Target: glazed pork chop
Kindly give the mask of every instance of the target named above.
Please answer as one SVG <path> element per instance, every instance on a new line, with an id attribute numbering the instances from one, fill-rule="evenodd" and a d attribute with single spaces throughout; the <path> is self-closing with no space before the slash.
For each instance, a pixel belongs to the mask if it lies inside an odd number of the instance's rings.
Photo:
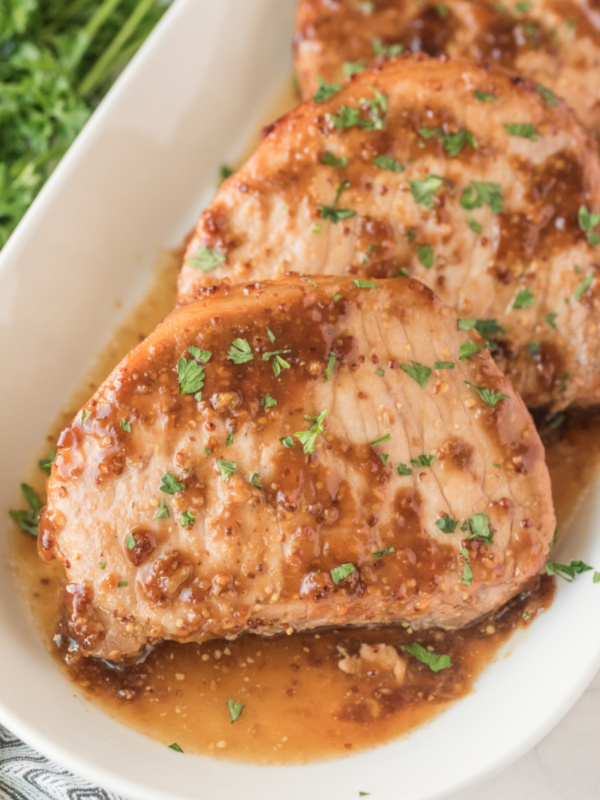
<path id="1" fill-rule="evenodd" d="M 562 101 L 550 101 L 530 83 L 501 71 L 461 61 L 445 61 L 413 56 L 356 76 L 345 87 L 324 88 L 316 102 L 307 101 L 269 128 L 251 159 L 225 183 L 202 215 L 189 245 L 179 279 L 180 301 L 193 297 L 199 288 L 229 278 L 232 282 L 280 277 L 289 271 L 337 274 L 383 277 L 407 274 L 424 282 L 463 319 L 463 325 L 477 325 L 492 342 L 496 358 L 530 407 L 549 406 L 556 411 L 569 405 L 586 406 L 600 402 L 599 280 L 600 159 L 592 140 Z"/>
<path id="2" fill-rule="evenodd" d="M 369 2 L 345 0 L 300 0 L 297 15 L 295 44 L 296 52 L 296 68 L 304 98 L 312 97 L 318 87 L 318 76 L 328 82 L 342 83 L 344 78 L 374 63 L 381 64 L 402 51 L 420 51 L 433 56 L 446 55 L 486 61 L 507 67 L 532 80 L 567 100 L 584 124 L 600 133 L 600 6 L 586 0 L 513 0 L 508 4 L 483 0 L 445 0 L 441 3 L 418 0 L 376 0 Z"/>
<path id="3" fill-rule="evenodd" d="M 159 640 L 198 641 L 250 632 L 264 635 L 326 626 L 409 621 L 414 627 L 460 628 L 508 600 L 544 567 L 555 524 L 543 447 L 525 405 L 491 359 L 478 334 L 458 331 L 455 316 L 419 282 L 403 279 L 376 281 L 320 278 L 317 283 L 291 278 L 280 282 L 221 288 L 175 311 L 123 361 L 63 433 L 48 484 L 48 504 L 41 517 L 39 544 L 43 559 L 60 558 L 67 571 L 65 606 L 70 632 L 83 653 L 118 661 Z"/>

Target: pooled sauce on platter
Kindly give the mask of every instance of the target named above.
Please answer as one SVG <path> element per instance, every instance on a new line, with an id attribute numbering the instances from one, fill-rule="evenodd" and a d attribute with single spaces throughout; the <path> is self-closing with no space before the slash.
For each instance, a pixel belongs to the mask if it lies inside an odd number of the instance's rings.
<path id="1" fill-rule="evenodd" d="M 38 558 L 35 539 L 15 530 L 15 572 L 41 634 L 59 664 L 83 695 L 120 721 L 166 745 L 176 744 L 185 752 L 202 753 L 228 759 L 270 763 L 295 763 L 349 755 L 401 736 L 446 708 L 449 703 L 471 692 L 476 679 L 516 628 L 529 625 L 552 604 L 554 581 L 546 577 L 496 613 L 457 633 L 434 630 L 415 632 L 405 625 L 329 630 L 269 638 L 245 635 L 234 641 L 221 640 L 198 644 L 164 643 L 147 652 L 145 659 L 129 666 L 116 666 L 72 654 L 60 625 L 63 570 L 57 561 L 46 567 Z M 568 417 L 560 427 L 545 436 L 559 527 L 564 525 L 575 510 L 600 461 L 600 426 L 590 414 Z M 176 275 L 182 255 L 180 250 L 160 256 L 156 279 L 150 293 L 109 345 L 93 372 L 51 430 L 46 450 L 53 446 L 61 429 L 125 354 L 156 326 L 174 304 Z M 451 666 L 436 673 L 401 648 L 416 642 L 451 658 Z M 244 706 L 234 725 L 227 704 L 231 700 Z M 44 474 L 40 470 L 30 482 L 43 495 Z"/>

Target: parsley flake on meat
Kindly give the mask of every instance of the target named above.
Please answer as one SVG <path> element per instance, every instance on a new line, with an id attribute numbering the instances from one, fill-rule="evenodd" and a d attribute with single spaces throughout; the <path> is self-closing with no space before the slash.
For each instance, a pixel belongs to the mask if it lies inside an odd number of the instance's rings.
<path id="1" fill-rule="evenodd" d="M 356 567 L 351 563 L 346 563 L 335 567 L 331 569 L 331 575 L 333 582 L 337 585 L 349 575 L 356 571 Z"/>
<path id="2" fill-rule="evenodd" d="M 254 356 L 252 353 L 250 345 L 246 339 L 236 338 L 231 345 L 226 359 L 231 361 L 235 364 L 242 364 L 254 360 Z"/>
<path id="3" fill-rule="evenodd" d="M 451 659 L 449 655 L 445 654 L 437 654 L 428 650 L 417 642 L 408 645 L 404 645 L 403 649 L 428 667 L 431 671 L 435 673 L 443 669 L 451 667 Z"/>
<path id="4" fill-rule="evenodd" d="M 406 364 L 401 364 L 400 367 L 403 371 L 417 382 L 422 387 L 424 387 L 431 374 L 431 369 L 413 360 L 412 360 L 410 365 Z"/>
<path id="5" fill-rule="evenodd" d="M 187 259 L 187 263 L 200 270 L 204 273 L 208 273 L 224 263 L 226 260 L 225 256 L 212 248 L 204 247 L 199 247 L 193 257 Z"/>
<path id="6" fill-rule="evenodd" d="M 304 453 L 313 454 L 317 436 L 323 433 L 324 429 L 323 421 L 328 412 L 328 409 L 324 409 L 316 416 L 305 415 L 305 419 L 309 421 L 313 419 L 314 423 L 309 430 L 297 432 L 293 435 L 301 442 Z"/>

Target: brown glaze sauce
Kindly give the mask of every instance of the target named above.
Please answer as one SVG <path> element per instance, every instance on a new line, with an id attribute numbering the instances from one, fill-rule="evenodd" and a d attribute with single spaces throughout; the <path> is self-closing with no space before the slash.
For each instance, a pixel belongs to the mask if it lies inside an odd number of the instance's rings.
<path id="1" fill-rule="evenodd" d="M 96 660 L 72 656 L 60 627 L 63 568 L 56 562 L 46 566 L 38 559 L 35 539 L 15 530 L 15 571 L 35 621 L 57 662 L 84 695 L 118 720 L 168 746 L 175 742 L 186 752 L 203 753 L 227 759 L 272 763 L 295 763 L 343 756 L 382 744 L 406 733 L 446 708 L 449 703 L 471 692 L 476 679 L 516 628 L 528 625 L 551 604 L 554 588 L 552 580 L 545 578 L 499 612 L 460 632 L 429 631 L 414 633 L 409 627 L 395 626 L 332 630 L 267 639 L 247 634 L 235 641 L 218 640 L 202 644 L 163 644 L 150 651 L 144 662 L 117 668 Z M 546 434 L 548 464 L 551 472 L 559 524 L 567 523 L 596 470 L 600 454 L 600 427 L 593 415 L 567 419 L 561 427 Z M 54 444 L 58 434 L 125 353 L 150 332 L 175 303 L 175 282 L 181 251 L 161 255 L 154 285 L 142 304 L 117 334 L 68 408 L 58 419 L 49 434 L 46 450 Z M 451 667 L 435 674 L 401 648 L 415 642 L 451 657 Z M 227 703 L 230 699 L 245 706 L 233 725 Z M 41 494 L 45 477 L 40 470 L 30 482 Z M 390 651 L 382 645 L 395 648 L 401 659 L 389 659 Z M 361 650 L 375 658 L 356 658 Z"/>

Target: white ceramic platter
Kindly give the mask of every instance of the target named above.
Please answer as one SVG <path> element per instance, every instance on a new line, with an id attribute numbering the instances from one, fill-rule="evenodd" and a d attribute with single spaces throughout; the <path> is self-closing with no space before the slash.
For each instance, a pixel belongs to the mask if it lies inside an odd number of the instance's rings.
<path id="1" fill-rule="evenodd" d="M 475 692 L 408 738 L 347 759 L 294 767 L 260 767 L 178 754 L 129 730 L 81 699 L 55 666 L 35 631 L 13 582 L 6 510 L 15 503 L 18 480 L 25 477 L 51 422 L 116 329 L 150 285 L 150 269 L 160 248 L 178 245 L 214 189 L 218 165 L 238 158 L 291 72 L 292 0 L 177 0 L 85 129 L 43 191 L 0 256 L 0 421 L 2 449 L 0 491 L 0 721 L 44 754 L 98 784 L 135 800 L 232 800 L 304 800 L 308 798 L 356 798 L 362 789 L 378 800 L 439 798 L 493 771 L 529 749 L 559 720 L 586 686 L 600 664 L 600 586 L 593 586 L 589 572 L 571 585 L 561 584 L 551 610 L 509 642 L 509 658 L 500 657 L 479 679 Z M 595 486 L 568 530 L 563 531 L 557 559 L 581 558 L 600 565 L 600 496 Z"/>

